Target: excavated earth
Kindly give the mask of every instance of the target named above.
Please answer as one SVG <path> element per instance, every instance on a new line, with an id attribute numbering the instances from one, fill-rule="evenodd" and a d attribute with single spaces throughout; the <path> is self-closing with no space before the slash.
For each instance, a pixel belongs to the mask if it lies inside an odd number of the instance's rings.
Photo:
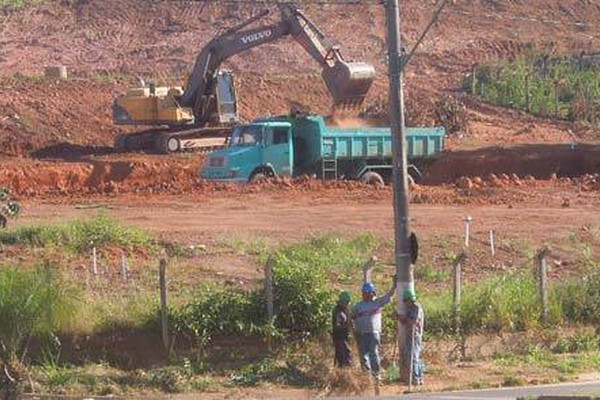
<path id="1" fill-rule="evenodd" d="M 146 195 L 193 193 L 216 196 L 220 193 L 289 190 L 308 193 L 341 186 L 349 191 L 371 193 L 370 189 L 354 183 L 323 183 L 301 180 L 248 188 L 217 185 L 200 181 L 197 174 L 205 156 L 198 154 L 163 156 L 147 154 L 116 154 L 112 148 L 113 136 L 126 130 L 111 123 L 110 102 L 141 78 L 163 84 L 181 83 L 200 48 L 217 32 L 263 10 L 266 4 L 175 1 L 81 1 L 43 2 L 14 10 L 6 7 L 0 14 L 0 184 L 8 186 L 21 198 L 68 198 L 95 195 L 141 194 Z M 460 177 L 488 179 L 490 174 L 517 175 L 521 184 L 541 179 L 537 186 L 552 185 L 551 177 L 583 179 L 583 175 L 599 173 L 595 128 L 558 120 L 537 118 L 510 108 L 495 107 L 470 98 L 460 91 L 460 83 L 472 65 L 499 58 L 514 57 L 531 47 L 557 54 L 563 52 L 595 52 L 600 46 L 600 6 L 580 1 L 548 1 L 542 6 L 526 1 L 458 1 L 448 7 L 425 40 L 408 69 L 405 86 L 410 124 L 430 125 L 437 123 L 433 110 L 437 99 L 450 94 L 465 104 L 469 125 L 447 137 L 446 151 L 433 163 L 420 189 L 421 201 L 462 204 Z M 247 121 L 259 115 L 285 113 L 294 105 L 308 106 L 312 111 L 331 116 L 340 126 L 368 123 L 352 114 L 333 112 L 316 63 L 290 38 L 236 55 L 225 64 L 237 74 L 241 116 Z M 302 8 L 341 47 L 346 59 L 367 61 L 375 65 L 379 75 L 363 107 L 372 109 L 387 98 L 385 23 L 383 6 L 367 2 L 348 5 L 308 4 Z M 403 37 L 410 48 L 432 15 L 433 3 L 411 0 L 403 2 Z M 43 77 L 44 66 L 65 65 L 71 75 L 67 81 L 59 81 Z M 487 203 L 499 200 L 474 196 L 469 201 Z M 273 10 L 264 23 L 275 22 L 277 11 Z"/>

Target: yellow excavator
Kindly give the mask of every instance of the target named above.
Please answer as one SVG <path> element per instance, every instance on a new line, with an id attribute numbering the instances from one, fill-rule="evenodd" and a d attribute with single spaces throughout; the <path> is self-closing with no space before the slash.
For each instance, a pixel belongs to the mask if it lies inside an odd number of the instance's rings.
<path id="1" fill-rule="evenodd" d="M 375 71 L 372 65 L 362 62 L 346 62 L 342 56 L 339 47 L 335 46 L 307 16 L 294 3 L 278 4 L 281 20 L 275 24 L 243 29 L 269 14 L 269 10 L 265 10 L 240 24 L 220 33 L 207 44 L 198 55 L 193 70 L 184 87 L 157 87 L 153 85 L 132 89 L 113 102 L 113 121 L 119 125 L 141 125 L 152 126 L 147 130 L 118 135 L 115 140 L 115 148 L 121 151 L 142 150 L 168 154 L 188 150 L 210 150 L 224 145 L 232 126 L 239 122 L 234 77 L 231 71 L 220 69 L 221 64 L 230 57 L 255 47 L 275 41 L 286 36 L 291 36 L 322 66 L 322 76 L 336 107 L 356 107 L 362 103 L 374 79 Z"/>

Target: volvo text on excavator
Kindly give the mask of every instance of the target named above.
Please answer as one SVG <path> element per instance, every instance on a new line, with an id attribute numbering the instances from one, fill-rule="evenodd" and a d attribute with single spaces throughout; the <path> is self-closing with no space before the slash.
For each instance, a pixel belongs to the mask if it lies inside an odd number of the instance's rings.
<path id="1" fill-rule="evenodd" d="M 335 46 L 314 23 L 310 21 L 296 5 L 288 3 L 278 5 L 282 17 L 277 24 L 243 29 L 265 16 L 270 12 L 265 10 L 240 24 L 217 35 L 200 52 L 185 87 L 157 87 L 153 85 L 129 90 L 126 94 L 116 99 L 113 105 L 113 118 L 115 123 L 121 125 L 144 125 L 153 127 L 145 131 L 121 134 L 115 138 L 115 148 L 119 150 L 148 150 L 163 153 L 173 153 L 185 150 L 205 150 L 223 146 L 232 127 L 239 119 L 233 73 L 220 68 L 221 64 L 230 57 L 255 47 L 272 42 L 289 35 L 293 37 L 322 67 L 322 76 L 336 107 L 353 107 L 362 103 L 374 79 L 375 71 L 372 65 L 362 62 L 346 62 L 342 56 L 339 47 Z"/>

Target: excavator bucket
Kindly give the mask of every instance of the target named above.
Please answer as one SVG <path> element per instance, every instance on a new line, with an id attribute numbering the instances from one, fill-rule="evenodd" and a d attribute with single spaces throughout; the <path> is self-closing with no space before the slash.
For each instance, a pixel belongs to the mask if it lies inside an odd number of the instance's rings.
<path id="1" fill-rule="evenodd" d="M 375 75 L 375 70 L 373 66 L 369 64 L 361 62 L 350 62 L 338 61 L 331 67 L 323 68 L 322 75 L 327 87 L 331 94 L 336 107 L 349 108 L 359 107 L 363 102 L 373 82 Z"/>

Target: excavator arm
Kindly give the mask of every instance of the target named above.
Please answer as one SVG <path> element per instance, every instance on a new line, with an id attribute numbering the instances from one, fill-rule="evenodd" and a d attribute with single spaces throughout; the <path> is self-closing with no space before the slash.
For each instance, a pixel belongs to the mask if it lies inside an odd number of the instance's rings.
<path id="1" fill-rule="evenodd" d="M 283 37 L 290 35 L 322 66 L 322 76 L 331 95 L 335 106 L 356 106 L 362 103 L 374 79 L 374 68 L 369 64 L 357 62 L 349 63 L 344 60 L 338 47 L 333 45 L 327 37 L 293 4 L 280 4 L 281 20 L 276 24 L 247 29 L 244 28 L 267 15 L 267 10 L 234 27 L 227 30 L 210 41 L 198 55 L 192 72 L 179 100 L 180 106 L 193 108 L 196 124 L 208 121 L 216 101 L 214 97 L 217 74 L 220 66 L 226 59 L 255 47 L 276 41 Z"/>

